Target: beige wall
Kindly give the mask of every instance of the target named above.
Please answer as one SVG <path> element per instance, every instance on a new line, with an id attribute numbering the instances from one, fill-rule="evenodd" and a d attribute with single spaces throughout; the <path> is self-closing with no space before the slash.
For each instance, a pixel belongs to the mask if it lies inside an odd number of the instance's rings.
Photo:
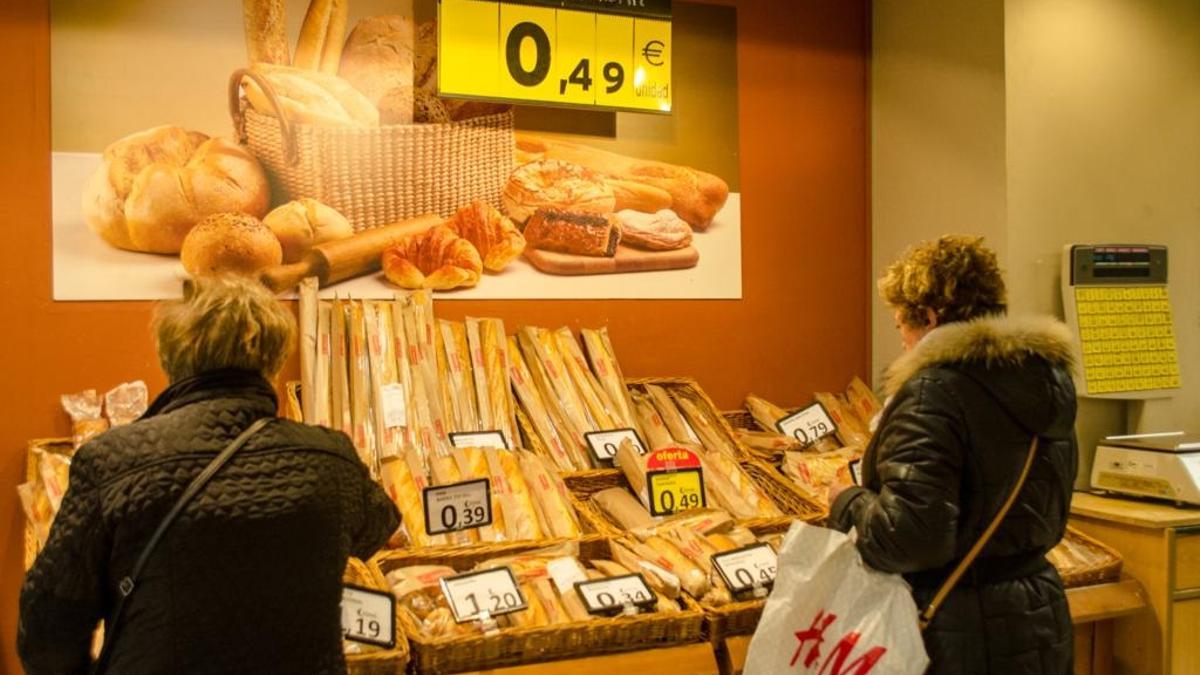
<path id="1" fill-rule="evenodd" d="M 941 143 L 932 147 L 880 138 L 880 134 L 913 128 L 897 111 L 905 111 L 904 104 L 928 107 L 930 119 L 959 118 L 952 128 L 973 125 L 999 135 L 1005 168 L 982 195 L 1002 194 L 1001 235 L 995 238 L 1007 269 L 1013 311 L 1061 314 L 1060 271 L 1062 245 L 1083 242 L 1147 242 L 1170 246 L 1171 280 L 1184 388 L 1172 398 L 1139 404 L 1081 399 L 1079 430 L 1082 449 L 1088 450 L 1103 433 L 1200 427 L 1200 199 L 1200 4 L 1194 0 L 1006 0 L 1001 17 L 987 13 L 990 31 L 979 27 L 954 31 L 945 26 L 947 7 L 965 3 L 921 3 L 882 0 L 876 3 L 875 35 L 920 31 L 920 37 L 875 41 L 873 95 L 889 103 L 873 110 L 875 271 L 896 240 L 915 240 L 934 234 L 907 200 L 894 196 L 901 187 L 913 185 L 913 174 L 995 162 L 995 146 L 957 145 L 955 162 L 948 163 Z M 976 83 L 958 81 L 951 96 L 930 97 L 931 87 L 948 82 L 938 54 L 970 50 L 979 35 L 998 33 L 1003 39 L 1003 94 L 999 100 L 965 99 L 966 93 L 993 86 L 995 72 L 975 70 Z M 971 195 L 939 199 L 936 191 L 925 190 L 925 218 L 938 219 L 949 210 L 964 212 L 959 202 Z M 907 73 L 884 68 L 912 53 L 899 48 L 919 39 L 936 42 Z M 877 323 L 874 353 L 879 367 L 894 342 Z M 903 157 L 886 156 L 902 148 L 910 151 Z M 998 113 L 1005 122 L 996 132 Z"/>

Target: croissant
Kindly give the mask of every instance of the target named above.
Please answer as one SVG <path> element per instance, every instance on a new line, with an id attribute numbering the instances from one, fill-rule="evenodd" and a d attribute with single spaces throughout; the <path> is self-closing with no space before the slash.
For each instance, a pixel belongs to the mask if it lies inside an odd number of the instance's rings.
<path id="1" fill-rule="evenodd" d="M 444 225 L 438 225 L 421 234 L 407 237 L 384 251 L 381 262 L 385 275 L 390 282 L 402 288 L 413 289 L 426 288 L 436 290 L 447 290 L 459 287 L 474 287 L 478 282 L 483 269 L 479 253 L 471 242 L 459 236 Z"/>
<path id="2" fill-rule="evenodd" d="M 482 257 L 484 269 L 494 272 L 499 272 L 510 262 L 521 254 L 525 247 L 527 241 L 510 220 L 502 215 L 498 209 L 484 202 L 477 200 L 459 209 L 445 225 L 453 232 L 471 242 Z"/>

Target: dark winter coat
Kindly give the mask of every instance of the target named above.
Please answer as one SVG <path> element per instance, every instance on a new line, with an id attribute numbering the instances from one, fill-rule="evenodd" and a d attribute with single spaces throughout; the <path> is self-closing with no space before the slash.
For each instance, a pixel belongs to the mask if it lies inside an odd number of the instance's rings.
<path id="1" fill-rule="evenodd" d="M 834 502 L 830 520 L 841 530 L 858 529 L 858 547 L 866 562 L 878 570 L 903 574 L 912 585 L 918 606 L 923 608 L 956 563 L 978 539 L 1015 484 L 1034 434 L 1040 443 L 1030 475 L 1011 511 L 924 634 L 933 673 L 1009 675 L 1065 675 L 1071 671 L 1072 626 L 1061 580 L 1044 556 L 1063 536 L 1078 461 L 1073 427 L 1077 405 L 1071 376 L 1073 345 L 1063 324 L 1047 319 L 990 318 L 938 327 L 890 368 L 888 382 L 889 402 L 862 462 L 863 486 L 847 490 Z"/>
<path id="2" fill-rule="evenodd" d="M 345 673 L 340 624 L 341 577 L 349 555 L 367 558 L 384 544 L 399 522 L 396 509 L 373 481 L 345 434 L 274 418 L 247 443 L 191 503 L 156 548 L 128 605 L 109 663 L 108 673 Z M 276 399 L 270 384 L 258 374 L 225 370 L 180 382 L 161 394 L 143 419 L 100 435 L 75 453 L 69 486 L 45 547 L 27 575 L 20 596 L 19 653 L 29 675 L 87 672 L 89 644 L 95 624 L 112 610 L 118 580 L 128 574 L 151 534 L 191 480 L 234 438 L 257 419 L 276 415 Z"/>

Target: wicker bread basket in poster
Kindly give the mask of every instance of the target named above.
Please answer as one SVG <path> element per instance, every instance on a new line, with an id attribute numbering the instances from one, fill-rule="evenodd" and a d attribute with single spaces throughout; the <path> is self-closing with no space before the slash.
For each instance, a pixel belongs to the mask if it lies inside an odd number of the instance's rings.
<path id="1" fill-rule="evenodd" d="M 385 125 L 369 129 L 307 124 L 287 119 L 268 80 L 243 68 L 235 71 L 229 82 L 229 108 L 236 136 L 259 159 L 270 178 L 274 203 L 311 197 L 341 212 L 358 232 L 431 212 L 445 217 L 477 198 L 499 207 L 500 193 L 513 167 L 515 142 L 511 112 L 446 123 Z M 252 109 L 241 93 L 242 83 L 247 78 L 254 80 L 274 106 L 274 116 Z"/>

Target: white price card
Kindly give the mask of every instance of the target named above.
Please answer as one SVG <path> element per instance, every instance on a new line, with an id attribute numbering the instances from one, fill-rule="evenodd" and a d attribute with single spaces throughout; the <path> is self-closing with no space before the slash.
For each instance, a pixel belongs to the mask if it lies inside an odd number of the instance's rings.
<path id="1" fill-rule="evenodd" d="M 451 445 L 456 448 L 464 448 L 473 447 L 484 448 L 507 449 L 511 448 L 502 432 L 497 430 L 474 432 L 453 432 L 449 434 Z"/>
<path id="2" fill-rule="evenodd" d="M 646 447 L 635 430 L 631 428 L 622 428 L 620 429 L 588 432 L 584 434 L 585 441 L 596 459 L 602 463 L 612 462 L 621 443 L 625 440 L 629 440 L 639 455 L 644 455 L 648 452 Z"/>
<path id="3" fill-rule="evenodd" d="M 395 646 L 395 597 L 390 593 L 347 584 L 343 586 L 343 592 L 341 606 L 341 620 L 344 639 L 389 648 Z"/>
<path id="4" fill-rule="evenodd" d="M 441 486 L 424 488 L 423 493 L 426 532 L 430 535 L 434 535 L 482 527 L 492 524 L 493 518 L 491 506 L 491 488 L 489 479 L 482 478 Z"/>
<path id="5" fill-rule="evenodd" d="M 522 610 L 527 608 L 527 603 L 510 568 L 506 566 L 500 568 L 445 577 L 440 580 L 442 591 L 454 615 L 456 622 L 460 623 L 489 618 Z"/>
<path id="6" fill-rule="evenodd" d="M 773 585 L 776 576 L 778 561 L 776 552 L 769 544 L 761 543 L 713 555 L 711 561 L 732 593 L 736 594 L 746 592 L 758 587 L 768 587 Z"/>
<path id="7" fill-rule="evenodd" d="M 646 609 L 654 607 L 657 603 L 657 598 L 640 574 L 631 574 L 610 578 L 576 583 L 575 588 L 583 602 L 588 613 L 596 615 L 609 615 L 621 612 L 626 606 Z"/>
<path id="8" fill-rule="evenodd" d="M 551 560 L 547 565 L 547 570 L 560 594 L 570 593 L 578 582 L 586 582 L 588 578 L 580 563 L 573 557 L 564 557 Z"/>
<path id="9" fill-rule="evenodd" d="M 381 389 L 382 407 L 385 427 L 390 428 L 407 426 L 406 395 L 403 385 L 398 383 L 384 385 Z"/>
<path id="10" fill-rule="evenodd" d="M 837 432 L 837 426 L 823 406 L 819 402 L 813 404 L 777 421 L 776 425 L 778 430 L 784 435 L 793 437 L 806 445 L 814 443 L 824 437 Z"/>
<path id="11" fill-rule="evenodd" d="M 862 486 L 861 469 L 862 458 L 851 460 L 848 464 L 848 468 L 854 485 Z"/>

